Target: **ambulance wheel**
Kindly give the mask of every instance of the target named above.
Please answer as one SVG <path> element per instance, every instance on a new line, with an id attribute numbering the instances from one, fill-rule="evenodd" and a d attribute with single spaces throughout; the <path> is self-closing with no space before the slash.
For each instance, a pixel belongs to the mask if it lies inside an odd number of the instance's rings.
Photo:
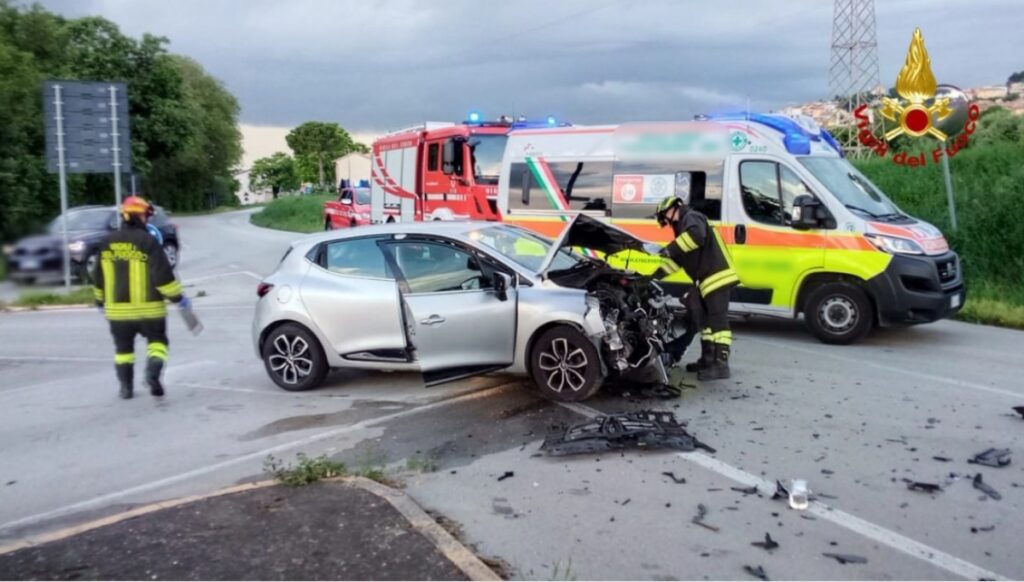
<path id="1" fill-rule="evenodd" d="M 822 285 L 811 292 L 804 307 L 805 321 L 813 334 L 824 343 L 844 345 L 856 342 L 865 336 L 873 327 L 874 319 L 874 308 L 869 298 L 863 289 L 853 284 L 845 282 L 835 282 Z"/>
<path id="2" fill-rule="evenodd" d="M 600 388 L 603 382 L 603 373 L 600 355 L 594 345 L 583 333 L 568 325 L 558 325 L 545 331 L 533 342 L 530 352 L 530 369 L 535 385 L 541 396 L 551 400 L 567 402 L 586 400 L 595 394 Z"/>

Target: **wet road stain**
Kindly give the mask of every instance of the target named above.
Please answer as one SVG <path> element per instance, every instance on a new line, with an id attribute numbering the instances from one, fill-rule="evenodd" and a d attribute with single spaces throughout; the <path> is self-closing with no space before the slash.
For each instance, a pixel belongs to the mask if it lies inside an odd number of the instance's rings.
<path id="1" fill-rule="evenodd" d="M 351 424 L 377 416 L 381 413 L 393 413 L 412 408 L 412 404 L 393 401 L 368 400 L 355 402 L 351 407 L 336 412 L 291 416 L 276 420 L 248 433 L 239 436 L 239 441 L 251 441 L 284 433 L 302 430 Z"/>

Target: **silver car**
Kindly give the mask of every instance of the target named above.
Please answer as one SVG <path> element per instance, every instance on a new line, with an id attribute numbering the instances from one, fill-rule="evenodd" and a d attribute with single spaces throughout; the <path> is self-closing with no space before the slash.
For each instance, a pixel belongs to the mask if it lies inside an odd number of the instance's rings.
<path id="1" fill-rule="evenodd" d="M 320 385 L 331 368 L 357 368 L 422 372 L 427 385 L 497 370 L 530 376 L 545 397 L 565 401 L 580 401 L 594 395 L 607 381 L 651 383 L 665 382 L 664 345 L 684 333 L 680 303 L 644 276 L 611 268 L 602 261 L 570 250 L 584 246 L 589 254 L 643 251 L 643 242 L 623 231 L 584 215 L 577 215 L 556 242 L 510 224 L 471 222 L 394 223 L 312 235 L 294 243 L 275 272 L 260 284 L 253 333 L 256 348 L 272 381 L 286 390 L 307 390 Z"/>

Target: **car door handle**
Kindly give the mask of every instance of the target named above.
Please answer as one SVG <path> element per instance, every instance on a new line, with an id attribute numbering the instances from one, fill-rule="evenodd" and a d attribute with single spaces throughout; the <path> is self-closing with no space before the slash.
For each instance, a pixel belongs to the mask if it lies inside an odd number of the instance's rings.
<path id="1" fill-rule="evenodd" d="M 435 314 L 421 320 L 420 324 L 428 326 L 437 325 L 445 322 L 446 320 L 445 318 Z"/>

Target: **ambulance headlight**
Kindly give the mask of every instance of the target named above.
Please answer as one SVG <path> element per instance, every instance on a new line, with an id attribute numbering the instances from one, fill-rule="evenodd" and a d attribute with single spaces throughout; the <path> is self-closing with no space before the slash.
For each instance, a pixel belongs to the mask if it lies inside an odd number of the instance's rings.
<path id="1" fill-rule="evenodd" d="M 909 239 L 875 234 L 865 234 L 866 239 L 880 250 L 892 254 L 904 254 L 921 255 L 925 252 L 920 245 L 914 241 Z"/>

